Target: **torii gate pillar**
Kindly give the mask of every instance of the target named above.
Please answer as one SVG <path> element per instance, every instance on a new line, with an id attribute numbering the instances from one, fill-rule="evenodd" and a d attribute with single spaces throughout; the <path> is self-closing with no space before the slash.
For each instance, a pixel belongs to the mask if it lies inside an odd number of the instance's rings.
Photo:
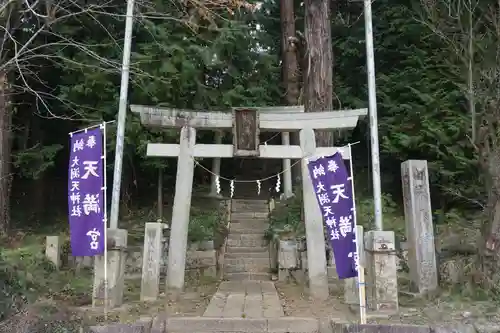
<path id="1" fill-rule="evenodd" d="M 240 147 L 238 143 L 234 145 L 212 144 L 195 144 L 196 128 L 216 130 L 232 130 L 235 123 L 232 113 L 222 112 L 200 112 L 131 106 L 132 111 L 141 113 L 141 123 L 150 127 L 182 127 L 180 144 L 164 144 L 148 143 L 147 156 L 166 157 L 178 157 L 178 164 L 172 220 L 167 276 L 167 288 L 175 290 L 182 290 L 184 286 L 187 239 L 194 169 L 194 158 L 231 158 L 235 156 L 257 156 L 261 158 L 288 159 L 302 159 L 303 194 L 308 258 L 308 273 L 311 296 L 316 299 L 323 300 L 329 297 L 326 264 L 325 242 L 322 216 L 316 201 L 305 158 L 312 156 L 331 155 L 339 150 L 345 160 L 351 158 L 347 149 L 331 147 L 315 147 L 315 139 L 314 130 L 339 129 L 351 129 L 355 127 L 359 118 L 368 114 L 366 109 L 343 111 L 334 111 L 307 113 L 269 113 L 255 114 L 253 122 L 249 125 L 254 129 L 249 131 L 246 123 L 240 128 L 245 134 L 254 135 L 255 141 L 244 140 L 244 145 L 249 147 Z M 259 145 L 257 132 L 264 130 L 278 132 L 300 131 L 300 146 L 284 145 Z"/>

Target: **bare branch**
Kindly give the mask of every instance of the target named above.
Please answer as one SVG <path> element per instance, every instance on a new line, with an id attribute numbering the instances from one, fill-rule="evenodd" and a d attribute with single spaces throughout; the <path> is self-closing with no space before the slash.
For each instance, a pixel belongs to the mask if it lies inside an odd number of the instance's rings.
<path id="1" fill-rule="evenodd" d="M 110 59 L 99 52 L 101 48 L 108 47 L 121 50 L 121 43 L 101 20 L 104 16 L 116 19 L 120 25 L 125 17 L 123 4 L 112 0 L 89 2 L 82 2 L 75 0 L 53 0 L 49 1 L 31 0 L 8 0 L 0 5 L 0 20 L 9 24 L 0 24 L 0 36 L 5 36 L 0 42 L 0 71 L 11 70 L 15 72 L 18 82 L 12 84 L 12 94 L 27 93 L 34 95 L 39 116 L 72 120 L 85 120 L 85 111 L 98 111 L 87 106 L 77 105 L 71 101 L 65 100 L 52 91 L 37 73 L 38 68 L 43 61 L 49 61 L 58 66 L 67 65 L 68 69 L 90 68 L 112 75 L 118 74 L 121 70 L 121 59 Z M 227 9 L 231 14 L 234 9 L 254 10 L 259 7 L 240 0 L 171 0 L 178 10 L 177 14 L 169 15 L 157 10 L 155 3 L 147 0 L 137 2 L 136 21 L 144 26 L 147 20 L 169 20 L 186 23 L 186 18 L 193 12 L 207 20 L 211 17 L 221 17 L 218 11 Z M 91 44 L 81 40 L 75 40 L 70 34 L 62 33 L 56 27 L 69 20 L 80 22 L 82 27 L 91 26 L 100 30 L 105 38 L 109 40 L 109 44 Z M 131 81 L 137 89 L 144 89 L 141 80 L 156 81 L 170 84 L 169 78 L 157 78 L 140 68 L 141 63 L 131 64 Z M 71 113 L 69 116 L 56 114 L 51 110 L 49 99 L 59 102 Z M 78 59 L 69 59 L 62 54 L 73 48 L 79 55 Z M 33 82 L 39 87 L 35 89 Z"/>

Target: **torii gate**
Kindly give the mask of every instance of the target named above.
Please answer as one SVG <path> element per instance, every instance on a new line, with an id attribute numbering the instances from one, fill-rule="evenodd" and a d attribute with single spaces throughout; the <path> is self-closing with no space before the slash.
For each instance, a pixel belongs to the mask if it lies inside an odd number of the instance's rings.
<path id="1" fill-rule="evenodd" d="M 283 112 L 276 112 L 279 108 L 254 108 L 234 109 L 230 112 L 216 111 L 194 111 L 131 105 L 132 112 L 139 113 L 142 125 L 153 128 L 181 128 L 180 144 L 148 143 L 147 156 L 156 157 L 178 157 L 178 161 L 168 259 L 167 288 L 182 290 L 184 286 L 187 239 L 194 171 L 194 158 L 228 158 L 241 156 L 280 159 L 302 159 L 301 163 L 305 220 L 308 255 L 308 271 L 310 290 L 313 297 L 320 299 L 328 298 L 328 285 L 322 215 L 317 204 L 309 174 L 305 157 L 330 155 L 340 150 L 344 159 L 350 159 L 348 149 L 329 147 L 316 147 L 314 130 L 341 129 L 351 129 L 356 126 L 359 118 L 367 115 L 367 109 L 302 113 L 299 108 L 282 107 Z M 300 146 L 288 145 L 284 139 L 284 145 L 259 145 L 259 131 L 288 132 L 300 131 Z M 233 145 L 215 144 L 196 144 L 196 129 L 207 130 L 233 130 Z"/>

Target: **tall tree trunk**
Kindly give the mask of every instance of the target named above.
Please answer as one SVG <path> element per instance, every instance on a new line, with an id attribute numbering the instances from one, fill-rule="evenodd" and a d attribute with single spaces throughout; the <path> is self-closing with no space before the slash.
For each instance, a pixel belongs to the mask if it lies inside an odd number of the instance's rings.
<path id="1" fill-rule="evenodd" d="M 481 165 L 485 178 L 485 182 L 487 197 L 487 203 L 486 207 L 487 219 L 484 223 L 482 233 L 484 240 L 485 247 L 479 247 L 479 270 L 481 273 L 479 281 L 473 281 L 483 285 L 483 287 L 499 291 L 500 277 L 500 196 L 500 149 L 497 148 L 497 142 L 490 140 L 495 144 L 491 146 L 486 143 L 484 143 L 480 151 L 480 156 L 482 156 Z M 496 133 L 492 132 L 492 136 L 495 137 Z"/>
<path id="2" fill-rule="evenodd" d="M 33 197 L 31 198 L 33 205 L 32 213 L 35 220 L 42 221 L 46 217 L 47 211 L 45 207 L 48 199 L 47 184 L 45 172 L 40 172 L 38 178 L 31 180 Z M 35 146 L 37 144 L 43 144 L 45 138 L 42 119 L 32 113 L 29 117 L 32 117 L 31 128 L 31 137 L 29 141 L 31 142 L 31 146 Z"/>
<path id="3" fill-rule="evenodd" d="M 11 169 L 11 148 L 12 114 L 10 109 L 9 96 L 8 76 L 6 71 L 0 71 L 0 234 L 6 234 L 10 224 L 10 196 L 12 180 Z"/>
<path id="4" fill-rule="evenodd" d="M 330 18 L 330 0 L 305 0 L 305 29 L 306 57 L 307 69 L 304 80 L 305 98 L 305 112 L 311 112 L 333 110 L 333 57 L 331 33 Z M 325 147 L 334 145 L 334 141 L 333 130 L 316 131 L 316 145 Z"/>
<path id="5" fill-rule="evenodd" d="M 282 70 L 282 78 L 285 91 L 285 100 L 287 105 L 296 105 L 299 97 L 299 72 L 297 55 L 295 19 L 294 10 L 294 0 L 281 0 L 280 9 L 282 40 L 282 59 L 283 63 Z"/>
<path id="6" fill-rule="evenodd" d="M 294 0 L 280 0 L 281 31 L 282 81 L 283 87 L 285 91 L 285 101 L 287 105 L 297 105 L 300 94 L 300 73 L 298 61 L 299 54 L 298 47 L 299 40 L 296 36 L 295 16 L 294 7 Z M 293 179 L 298 185 L 301 181 L 301 173 L 300 164 L 296 164 L 294 160 L 296 167 L 292 168 Z M 290 133 L 291 144 L 298 145 L 299 141 L 298 132 Z"/>

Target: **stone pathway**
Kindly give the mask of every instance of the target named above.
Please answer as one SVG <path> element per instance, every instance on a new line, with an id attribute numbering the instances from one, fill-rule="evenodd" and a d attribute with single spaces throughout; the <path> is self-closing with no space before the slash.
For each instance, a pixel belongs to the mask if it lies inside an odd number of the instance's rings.
<path id="1" fill-rule="evenodd" d="M 319 321 L 314 318 L 285 317 L 278 294 L 273 282 L 269 281 L 249 280 L 242 281 L 228 281 L 222 282 L 209 304 L 202 317 L 191 317 L 167 318 L 165 322 L 166 333 L 232 333 L 236 332 L 255 333 L 319 333 Z"/>
<path id="2" fill-rule="evenodd" d="M 284 312 L 273 281 L 262 281 L 248 280 L 246 281 L 230 281 L 222 282 L 217 291 L 212 298 L 203 316 L 206 317 L 239 318 L 275 318 L 284 316 Z"/>
<path id="3" fill-rule="evenodd" d="M 263 200 L 233 200 L 231 207 L 232 210 L 230 228 L 227 241 L 226 253 L 224 259 L 224 278 L 231 281 L 248 280 L 252 280 L 271 281 L 269 255 L 267 243 L 264 239 L 264 233 L 268 226 L 268 218 L 269 210 L 267 201 Z"/>

